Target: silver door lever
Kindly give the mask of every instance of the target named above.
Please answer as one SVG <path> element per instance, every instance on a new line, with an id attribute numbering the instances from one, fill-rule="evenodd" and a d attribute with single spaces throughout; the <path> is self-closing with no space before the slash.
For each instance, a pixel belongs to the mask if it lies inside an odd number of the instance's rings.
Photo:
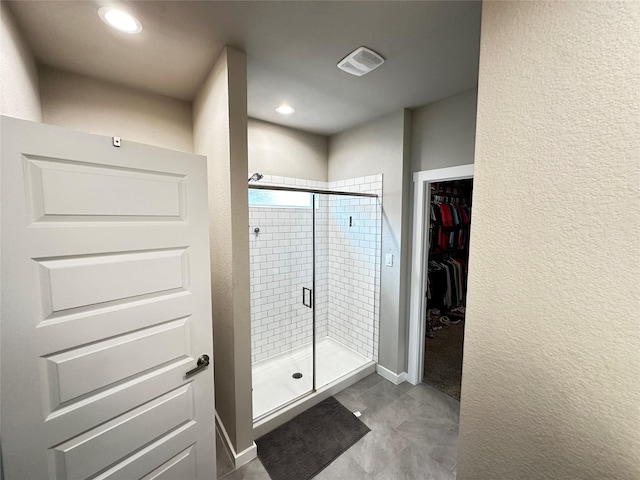
<path id="1" fill-rule="evenodd" d="M 202 354 L 198 359 L 196 363 L 197 366 L 191 370 L 187 371 L 184 377 L 188 377 L 193 375 L 203 370 L 208 366 L 210 362 L 210 358 L 207 354 Z"/>

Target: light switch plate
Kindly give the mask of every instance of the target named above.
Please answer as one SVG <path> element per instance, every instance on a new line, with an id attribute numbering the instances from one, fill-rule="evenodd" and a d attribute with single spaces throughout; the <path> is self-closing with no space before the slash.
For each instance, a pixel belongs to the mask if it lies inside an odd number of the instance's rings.
<path id="1" fill-rule="evenodd" d="M 387 266 L 389 267 L 393 266 L 393 254 L 388 253 L 386 254 L 385 255 L 385 266 Z"/>

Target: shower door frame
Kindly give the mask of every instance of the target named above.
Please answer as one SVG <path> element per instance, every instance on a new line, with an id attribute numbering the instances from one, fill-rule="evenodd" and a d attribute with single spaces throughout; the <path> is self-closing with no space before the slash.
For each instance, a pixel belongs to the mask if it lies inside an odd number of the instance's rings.
<path id="1" fill-rule="evenodd" d="M 260 190 L 283 191 L 311 193 L 312 197 L 312 290 L 311 294 L 312 316 L 312 389 L 284 403 L 276 408 L 266 412 L 258 417 L 253 418 L 254 423 L 263 419 L 310 395 L 314 394 L 317 390 L 316 381 L 316 277 L 316 195 L 332 195 L 356 197 L 380 198 L 377 194 L 357 192 L 332 191 L 319 189 L 270 185 L 249 184 L 247 189 Z"/>

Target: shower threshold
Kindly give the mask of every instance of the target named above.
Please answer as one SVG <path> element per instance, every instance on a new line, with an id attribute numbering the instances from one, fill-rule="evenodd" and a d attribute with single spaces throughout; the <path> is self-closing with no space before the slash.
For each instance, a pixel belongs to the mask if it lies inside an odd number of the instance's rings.
<path id="1" fill-rule="evenodd" d="M 254 433 L 255 439 L 284 423 L 303 411 L 355 383 L 375 371 L 375 363 L 333 339 L 329 337 L 325 337 L 316 342 L 316 391 L 312 392 L 313 371 L 312 366 L 312 345 L 308 344 L 256 363 L 252 366 L 253 386 L 253 401 Z M 302 378 L 294 378 L 293 373 L 302 373 Z"/>

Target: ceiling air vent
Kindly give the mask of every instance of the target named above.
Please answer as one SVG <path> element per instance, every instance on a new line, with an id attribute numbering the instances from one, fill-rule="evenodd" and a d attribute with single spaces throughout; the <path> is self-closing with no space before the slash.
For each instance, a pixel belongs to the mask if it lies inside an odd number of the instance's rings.
<path id="1" fill-rule="evenodd" d="M 365 47 L 360 47 L 348 55 L 337 64 L 338 68 L 352 75 L 361 76 L 370 72 L 384 63 L 384 58 L 375 52 Z"/>

